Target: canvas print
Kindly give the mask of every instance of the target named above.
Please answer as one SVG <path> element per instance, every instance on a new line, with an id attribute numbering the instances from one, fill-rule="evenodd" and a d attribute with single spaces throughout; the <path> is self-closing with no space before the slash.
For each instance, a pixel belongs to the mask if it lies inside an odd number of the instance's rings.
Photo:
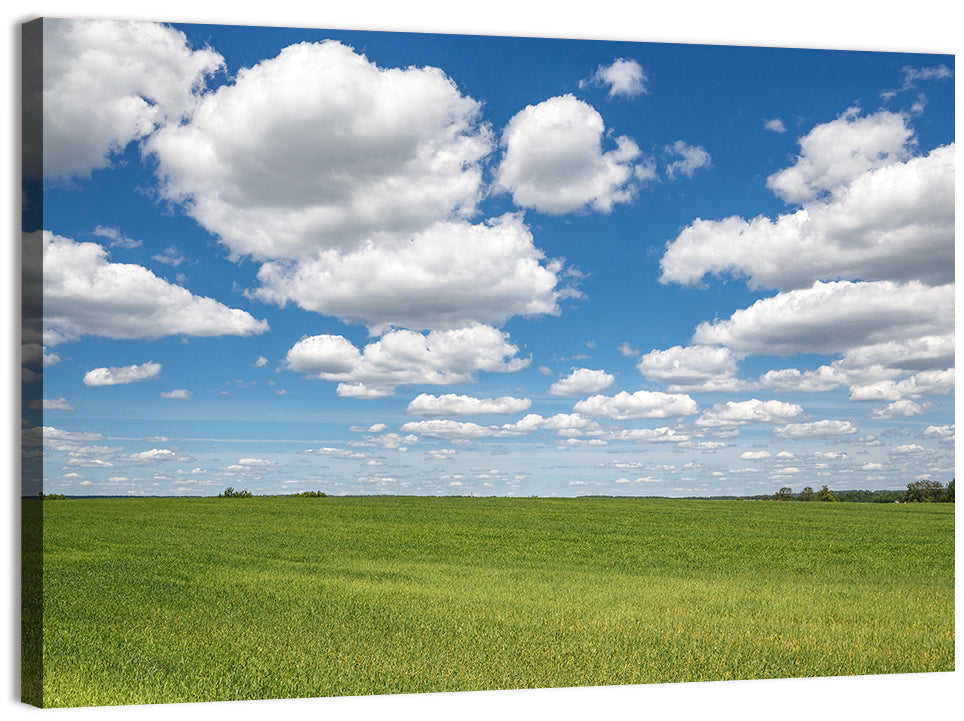
<path id="1" fill-rule="evenodd" d="M 936 672 L 954 670 L 954 57 L 950 55 L 40 18 L 23 26 L 23 188 L 22 699 L 35 706 L 64 707 Z"/>

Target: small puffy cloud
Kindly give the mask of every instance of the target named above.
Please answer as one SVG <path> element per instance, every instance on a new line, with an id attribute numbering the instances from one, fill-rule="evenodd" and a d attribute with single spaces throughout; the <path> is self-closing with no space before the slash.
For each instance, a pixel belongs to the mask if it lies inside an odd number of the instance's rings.
<path id="1" fill-rule="evenodd" d="M 146 380 L 152 380 L 159 377 L 162 369 L 161 364 L 150 361 L 145 363 L 119 367 L 100 367 L 87 372 L 82 380 L 86 386 L 106 386 L 131 383 Z"/>
<path id="2" fill-rule="evenodd" d="M 652 428 L 642 428 L 620 429 L 608 432 L 602 437 L 608 441 L 623 441 L 633 443 L 682 443 L 691 441 L 691 435 L 686 432 L 676 428 L 666 427 Z"/>
<path id="3" fill-rule="evenodd" d="M 367 427 L 355 426 L 348 427 L 350 432 L 360 432 L 364 433 L 368 432 L 373 433 L 380 433 L 388 428 L 387 424 L 381 423 L 377 423 Z"/>
<path id="4" fill-rule="evenodd" d="M 157 156 L 162 196 L 178 203 L 237 256 L 250 255 L 256 259 L 312 257 L 319 249 L 355 249 L 376 236 L 398 238 L 420 231 L 439 219 L 466 218 L 474 214 L 481 190 L 481 161 L 492 149 L 491 129 L 480 122 L 480 103 L 460 93 L 452 79 L 435 67 L 381 68 L 351 48 L 335 41 L 289 45 L 276 56 L 239 71 L 233 81 L 204 96 L 188 123 L 167 126 L 147 140 L 146 151 Z"/>
<path id="5" fill-rule="evenodd" d="M 519 348 L 509 343 L 507 334 L 488 326 L 474 326 L 450 331 L 432 331 L 426 335 L 407 330 L 392 331 L 360 350 L 343 336 L 322 335 L 303 338 L 289 350 L 285 361 L 288 369 L 321 379 L 339 382 L 338 393 L 345 396 L 368 397 L 390 395 L 396 386 L 418 384 L 444 385 L 472 382 L 474 372 L 514 372 L 528 365 L 529 359 L 514 358 Z"/>
<path id="6" fill-rule="evenodd" d="M 723 429 L 758 423 L 778 423 L 800 418 L 804 413 L 802 407 L 798 405 L 775 400 L 763 401 L 756 399 L 751 399 L 746 401 L 719 403 L 715 404 L 711 409 L 707 410 L 694 422 L 697 427 L 709 429 L 719 428 Z"/>
<path id="7" fill-rule="evenodd" d="M 864 464 L 860 468 L 861 470 L 870 471 L 878 471 L 883 470 L 883 464 L 874 462 L 869 462 Z"/>
<path id="8" fill-rule="evenodd" d="M 45 398 L 39 401 L 34 401 L 30 403 L 30 408 L 39 408 L 45 411 L 49 410 L 72 411 L 76 409 L 63 397 L 52 399 Z"/>
<path id="9" fill-rule="evenodd" d="M 944 64 L 935 66 L 916 68 L 909 66 L 902 67 L 902 73 L 904 77 L 902 89 L 905 90 L 916 87 L 917 82 L 921 80 L 931 81 L 947 79 L 953 77 L 953 72 Z"/>
<path id="10" fill-rule="evenodd" d="M 772 433 L 774 437 L 789 439 L 831 438 L 857 433 L 857 427 L 852 421 L 832 420 L 822 420 L 808 423 L 793 423 L 772 429 Z"/>
<path id="11" fill-rule="evenodd" d="M 580 81 L 579 87 L 584 88 L 590 85 L 603 86 L 609 86 L 608 96 L 612 98 L 621 96 L 630 99 L 647 92 L 645 85 L 648 79 L 644 70 L 637 60 L 620 58 L 609 65 L 599 65 L 592 75 L 588 78 Z"/>
<path id="12" fill-rule="evenodd" d="M 434 416 L 455 415 L 500 414 L 511 414 L 525 412 L 531 405 L 531 400 L 527 398 L 502 397 L 482 399 L 465 395 L 447 394 L 436 396 L 430 394 L 422 393 L 410 402 L 405 412 L 412 415 L 430 415 Z"/>
<path id="13" fill-rule="evenodd" d="M 652 171 L 634 162 L 640 155 L 638 145 L 625 135 L 615 138 L 616 148 L 604 152 L 602 145 L 606 132 L 602 118 L 594 108 L 571 95 L 564 95 L 528 106 L 511 118 L 503 132 L 502 142 L 505 152 L 497 173 L 498 186 L 511 193 L 516 206 L 556 215 L 588 208 L 601 212 L 609 213 L 615 203 L 631 202 L 636 192 L 638 180 L 648 178 Z"/>
<path id="14" fill-rule="evenodd" d="M 769 119 L 764 122 L 764 127 L 768 130 L 779 133 L 784 133 L 788 131 L 783 121 L 778 117 L 776 118 Z"/>
<path id="15" fill-rule="evenodd" d="M 185 260 L 174 246 L 170 246 L 161 253 L 152 256 L 152 259 L 156 261 L 176 268 Z"/>
<path id="16" fill-rule="evenodd" d="M 955 374 L 954 368 L 940 371 L 934 370 L 924 371 L 901 381 L 887 380 L 851 387 L 849 399 L 853 401 L 898 401 L 908 399 L 918 399 L 923 395 L 946 395 L 954 390 Z"/>
<path id="17" fill-rule="evenodd" d="M 553 383 L 548 391 L 551 395 L 560 396 L 583 396 L 598 392 L 611 386 L 614 381 L 614 376 L 602 370 L 595 370 L 584 368 L 577 368 L 572 371 L 569 376 Z"/>
<path id="18" fill-rule="evenodd" d="M 885 281 L 862 283 L 839 281 L 830 283 L 818 282 L 810 288 L 786 292 L 759 300 L 748 308 L 736 311 L 728 320 L 700 323 L 693 336 L 695 343 L 724 345 L 740 353 L 787 355 L 799 353 L 841 353 L 880 343 L 893 343 L 953 331 L 954 303 L 954 285 L 932 287 L 916 282 L 901 284 Z"/>
<path id="19" fill-rule="evenodd" d="M 263 367 L 268 364 L 268 359 L 263 356 L 259 356 L 253 365 L 254 367 L 259 368 Z"/>
<path id="20" fill-rule="evenodd" d="M 133 249 L 142 246 L 142 240 L 133 239 L 124 235 L 117 228 L 102 226 L 98 225 L 92 233 L 97 236 L 106 238 L 110 241 L 110 245 L 129 249 Z"/>
<path id="21" fill-rule="evenodd" d="M 190 459 L 185 456 L 180 456 L 175 452 L 169 449 L 161 449 L 156 448 L 145 451 L 133 453 L 122 458 L 126 461 L 138 463 L 148 463 L 173 460 L 182 461 Z"/>
<path id="22" fill-rule="evenodd" d="M 623 342 L 617 347 L 621 354 L 627 357 L 631 357 L 638 356 L 641 352 L 641 351 L 634 349 L 629 342 Z"/>
<path id="23" fill-rule="evenodd" d="M 837 190 L 873 169 L 906 160 L 913 142 L 913 131 L 907 124 L 905 115 L 882 110 L 870 116 L 860 116 L 858 108 L 851 108 L 833 121 L 818 125 L 799 141 L 801 152 L 794 165 L 770 176 L 767 182 L 769 188 L 785 201 L 797 203 L 813 199 L 826 192 Z"/>
<path id="24" fill-rule="evenodd" d="M 746 451 L 740 455 L 740 459 L 745 460 L 761 460 L 766 459 L 771 457 L 771 455 L 768 451 L 763 450 L 759 451 Z"/>
<path id="25" fill-rule="evenodd" d="M 945 425 L 941 426 L 933 425 L 928 426 L 923 433 L 923 436 L 927 438 L 936 438 L 942 440 L 954 439 L 955 433 L 955 425 Z"/>
<path id="26" fill-rule="evenodd" d="M 677 140 L 672 146 L 666 146 L 665 153 L 672 158 L 677 158 L 667 164 L 666 171 L 669 178 L 674 180 L 679 174 L 691 178 L 697 169 L 709 166 L 711 162 L 711 156 L 703 147 L 690 145 L 681 140 Z"/>
<path id="27" fill-rule="evenodd" d="M 874 409 L 867 417 L 869 420 L 888 420 L 911 417 L 922 415 L 925 411 L 933 405 L 928 403 L 921 404 L 911 400 L 899 400 L 893 402 L 888 405 Z"/>
<path id="28" fill-rule="evenodd" d="M 698 414 L 698 404 L 690 396 L 683 394 L 671 394 L 641 390 L 631 394 L 625 391 L 612 396 L 595 395 L 575 403 L 574 410 L 578 413 L 593 417 L 600 417 L 615 420 L 627 420 L 649 418 L 667 418 Z"/>
<path id="29" fill-rule="evenodd" d="M 87 176 L 91 171 L 109 166 L 111 156 L 122 151 L 129 143 L 143 138 L 168 122 L 175 124 L 193 108 L 206 77 L 223 66 L 223 57 L 211 50 L 190 50 L 184 33 L 157 23 L 90 20 L 46 19 L 44 23 L 43 82 L 43 169 L 45 177 Z"/>
<path id="30" fill-rule="evenodd" d="M 529 432 L 520 430 L 510 424 L 504 427 L 496 426 L 485 426 L 469 422 L 463 422 L 444 419 L 428 420 L 407 422 L 400 427 L 402 431 L 439 439 L 451 441 L 469 441 L 484 438 L 518 436 Z"/>
<path id="31" fill-rule="evenodd" d="M 160 394 L 162 398 L 175 399 L 190 399 L 192 395 L 190 391 L 185 389 L 175 389 Z"/>
<path id="32" fill-rule="evenodd" d="M 677 346 L 664 350 L 653 350 L 642 357 L 637 367 L 647 380 L 669 383 L 679 386 L 697 386 L 707 382 L 731 377 L 736 373 L 738 357 L 728 348 L 702 345 L 684 347 Z"/>
<path id="33" fill-rule="evenodd" d="M 140 265 L 110 262 L 103 247 L 96 243 L 81 243 L 43 230 L 25 236 L 25 244 L 42 246 L 43 288 L 43 317 L 45 333 L 62 340 L 74 339 L 85 334 L 111 338 L 157 338 L 170 335 L 208 336 L 261 334 L 269 328 L 265 320 L 257 320 L 245 311 L 228 307 L 211 298 L 196 296 L 183 287 L 170 284 Z"/>

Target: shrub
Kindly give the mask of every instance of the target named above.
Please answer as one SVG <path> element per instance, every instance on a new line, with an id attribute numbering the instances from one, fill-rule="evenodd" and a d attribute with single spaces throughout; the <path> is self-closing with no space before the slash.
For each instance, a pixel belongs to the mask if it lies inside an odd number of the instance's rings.
<path id="1" fill-rule="evenodd" d="M 248 490 L 244 489 L 236 491 L 231 487 L 227 487 L 222 493 L 218 494 L 218 498 L 249 498 L 253 496 Z"/>

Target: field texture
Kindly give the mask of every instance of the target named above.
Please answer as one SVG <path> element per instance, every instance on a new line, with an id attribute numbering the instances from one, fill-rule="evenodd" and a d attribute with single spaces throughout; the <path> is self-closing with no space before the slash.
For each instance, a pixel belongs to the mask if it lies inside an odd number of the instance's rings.
<path id="1" fill-rule="evenodd" d="M 86 499 L 44 503 L 43 697 L 45 706 L 66 706 L 624 684 L 809 676 L 951 671 L 954 663 L 954 504 L 868 504 L 632 499 L 368 498 Z"/>

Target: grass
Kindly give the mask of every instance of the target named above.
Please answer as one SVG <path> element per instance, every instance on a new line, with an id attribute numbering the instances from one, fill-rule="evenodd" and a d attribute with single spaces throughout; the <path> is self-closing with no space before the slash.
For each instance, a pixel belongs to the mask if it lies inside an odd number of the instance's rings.
<path id="1" fill-rule="evenodd" d="M 637 499 L 357 498 L 149 499 L 86 499 L 44 504 L 43 702 L 46 707 L 648 683 L 757 678 L 946 671 L 954 670 L 954 504 L 840 504 Z"/>

